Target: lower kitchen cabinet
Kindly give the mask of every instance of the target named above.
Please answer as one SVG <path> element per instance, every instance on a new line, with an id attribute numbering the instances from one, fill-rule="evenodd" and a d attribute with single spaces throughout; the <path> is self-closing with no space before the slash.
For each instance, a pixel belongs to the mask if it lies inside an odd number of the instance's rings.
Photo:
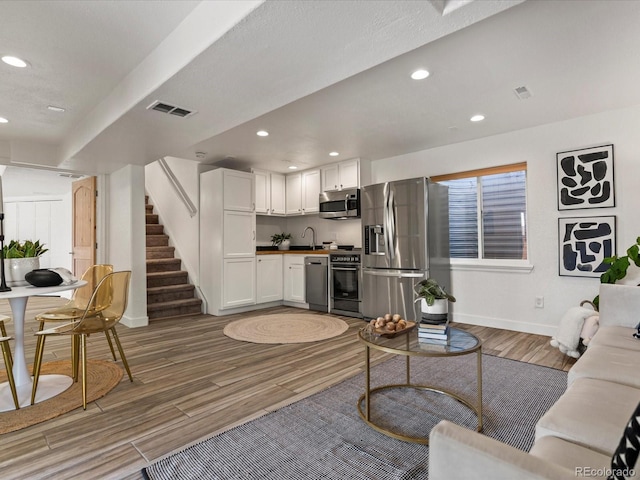
<path id="1" fill-rule="evenodd" d="M 256 281 L 257 285 L 256 300 L 257 304 L 275 301 L 279 301 L 283 300 L 283 255 L 258 255 L 256 267 Z"/>
<path id="2" fill-rule="evenodd" d="M 231 308 L 255 304 L 256 299 L 255 280 L 256 269 L 255 262 L 255 257 L 250 257 L 246 258 L 232 258 L 223 260 L 222 306 L 222 308 Z"/>
<path id="3" fill-rule="evenodd" d="M 304 255 L 284 255 L 284 299 L 285 301 L 305 303 L 306 299 L 305 290 L 305 276 Z"/>

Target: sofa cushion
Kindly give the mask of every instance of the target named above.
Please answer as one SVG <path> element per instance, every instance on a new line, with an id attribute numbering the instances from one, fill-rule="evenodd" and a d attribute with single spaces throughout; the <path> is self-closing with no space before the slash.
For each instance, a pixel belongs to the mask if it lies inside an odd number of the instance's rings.
<path id="1" fill-rule="evenodd" d="M 567 441 L 553 436 L 545 436 L 536 441 L 529 453 L 534 456 L 568 469 L 576 473 L 577 477 L 584 476 L 594 478 L 606 478 L 605 471 L 611 466 L 611 457 L 582 446 Z M 603 473 L 599 477 L 598 473 Z"/>
<path id="2" fill-rule="evenodd" d="M 625 428 L 624 433 L 614 454 L 611 462 L 612 478 L 619 479 L 623 479 L 634 476 L 630 473 L 635 470 L 640 447 L 640 405 L 639 403 Z"/>
<path id="3" fill-rule="evenodd" d="M 640 350 L 636 351 L 608 346 L 594 345 L 590 345 L 578 362 L 572 366 L 568 373 L 567 382 L 569 386 L 578 378 L 589 378 L 600 379 L 640 388 L 640 375 L 638 369 L 640 365 Z"/>
<path id="4" fill-rule="evenodd" d="M 640 352 L 640 340 L 632 336 L 637 331 L 635 329 L 627 327 L 615 326 L 601 326 L 589 344 L 589 348 L 596 345 L 603 346 L 610 346 Z"/>
<path id="5" fill-rule="evenodd" d="M 611 456 L 618 446 L 621 434 L 640 399 L 640 390 L 629 386 L 597 379 L 585 378 L 578 378 L 570 385 L 566 391 L 550 409 L 546 412 L 536 425 L 536 441 L 545 436 L 555 436 Z"/>

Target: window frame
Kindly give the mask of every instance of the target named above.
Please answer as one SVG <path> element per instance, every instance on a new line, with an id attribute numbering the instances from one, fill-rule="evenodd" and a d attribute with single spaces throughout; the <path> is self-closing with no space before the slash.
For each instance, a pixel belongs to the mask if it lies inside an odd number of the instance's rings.
<path id="1" fill-rule="evenodd" d="M 452 270 L 479 271 L 498 271 L 520 273 L 528 273 L 532 271 L 533 267 L 530 254 L 529 215 L 528 188 L 527 162 L 511 164 L 440 175 L 431 177 L 431 181 L 438 182 L 476 177 L 477 181 L 477 217 L 478 239 L 478 258 L 450 258 Z M 484 253 L 483 200 L 483 191 L 480 177 L 490 175 L 515 172 L 525 171 L 525 200 L 526 204 L 525 221 L 525 231 L 527 259 L 487 259 L 479 257 Z"/>

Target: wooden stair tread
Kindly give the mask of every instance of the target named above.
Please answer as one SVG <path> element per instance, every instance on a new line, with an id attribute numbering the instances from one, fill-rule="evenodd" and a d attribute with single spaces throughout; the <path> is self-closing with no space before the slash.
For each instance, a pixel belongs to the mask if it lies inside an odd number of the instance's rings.
<path id="1" fill-rule="evenodd" d="M 194 290 L 195 288 L 194 284 L 184 283 L 186 284 L 168 285 L 167 286 L 151 287 L 147 288 L 147 294 L 153 294 L 168 293 L 177 291 L 188 290 Z"/>
<path id="2" fill-rule="evenodd" d="M 149 264 L 166 264 L 181 263 L 181 259 L 179 258 L 154 258 L 150 259 L 146 259 L 146 263 Z"/>
<path id="3" fill-rule="evenodd" d="M 153 311 L 166 309 L 174 307 L 178 307 L 196 305 L 201 306 L 202 302 L 199 298 L 193 298 L 192 299 L 172 300 L 174 301 L 161 302 L 153 304 L 147 306 L 147 311 Z"/>
<path id="4" fill-rule="evenodd" d="M 188 275 L 188 271 L 178 270 L 176 271 L 154 272 L 149 272 L 147 273 L 147 277 L 157 278 L 160 277 L 184 276 Z"/>

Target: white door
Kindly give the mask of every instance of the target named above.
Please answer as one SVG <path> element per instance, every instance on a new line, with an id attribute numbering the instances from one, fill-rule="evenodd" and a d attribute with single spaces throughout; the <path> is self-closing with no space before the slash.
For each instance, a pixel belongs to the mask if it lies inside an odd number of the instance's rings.
<path id="1" fill-rule="evenodd" d="M 311 171 L 303 172 L 302 177 L 302 188 L 303 192 L 302 197 L 302 209 L 303 213 L 310 213 L 319 212 L 319 197 L 321 185 L 320 178 L 320 170 L 313 170 Z"/>
<path id="2" fill-rule="evenodd" d="M 337 164 L 322 168 L 322 191 L 331 191 L 338 190 L 339 181 L 338 166 Z"/>
<path id="3" fill-rule="evenodd" d="M 286 214 L 302 214 L 302 178 L 300 174 L 291 174 L 286 176 Z"/>
<path id="4" fill-rule="evenodd" d="M 357 188 L 359 183 L 359 164 L 358 160 L 349 161 L 343 162 L 339 164 L 339 189 Z"/>
<path id="5" fill-rule="evenodd" d="M 227 211 L 225 210 L 223 214 L 223 258 L 255 256 L 255 214 L 247 212 L 233 211 Z"/>
<path id="6" fill-rule="evenodd" d="M 274 254 L 262 255 L 257 256 L 256 265 L 257 272 L 256 277 L 257 288 L 256 297 L 256 303 L 262 303 L 283 300 L 283 255 Z"/>
<path id="7" fill-rule="evenodd" d="M 224 259 L 223 265 L 222 304 L 222 309 L 255 304 L 255 259 L 253 258 L 240 258 Z"/>
<path id="8" fill-rule="evenodd" d="M 250 173 L 228 170 L 224 170 L 223 174 L 224 206 L 224 210 L 232 210 L 252 212 L 255 208 L 254 197 L 254 175 Z"/>
<path id="9" fill-rule="evenodd" d="M 271 214 L 284 215 L 286 212 L 286 195 L 285 176 L 281 174 L 273 173 L 270 174 L 271 180 L 270 184 L 271 200 L 270 198 L 271 206 Z"/>
<path id="10" fill-rule="evenodd" d="M 286 255 L 284 259 L 284 300 L 294 302 L 304 303 L 306 298 L 305 290 L 306 288 L 304 270 L 304 256 L 300 255 Z"/>
<path id="11" fill-rule="evenodd" d="M 255 194 L 255 209 L 256 213 L 261 213 L 268 214 L 271 208 L 270 203 L 271 194 L 270 191 L 270 174 L 267 172 L 258 170 L 254 170 Z"/>

